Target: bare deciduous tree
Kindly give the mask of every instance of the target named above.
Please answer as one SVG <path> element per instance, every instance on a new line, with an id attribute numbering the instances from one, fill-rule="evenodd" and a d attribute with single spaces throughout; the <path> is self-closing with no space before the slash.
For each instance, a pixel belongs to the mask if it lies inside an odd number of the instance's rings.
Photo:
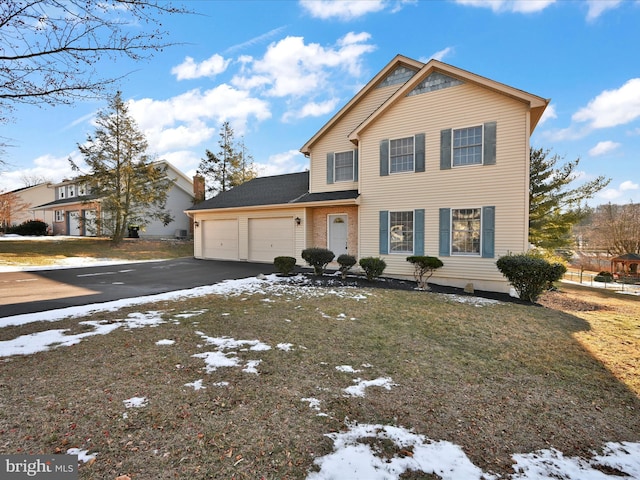
<path id="1" fill-rule="evenodd" d="M 590 248 L 596 248 L 614 255 L 633 253 L 640 254 L 640 204 L 631 203 L 622 205 L 608 203 L 597 207 L 592 213 L 590 225 L 583 227 L 583 236 L 585 236 Z"/>

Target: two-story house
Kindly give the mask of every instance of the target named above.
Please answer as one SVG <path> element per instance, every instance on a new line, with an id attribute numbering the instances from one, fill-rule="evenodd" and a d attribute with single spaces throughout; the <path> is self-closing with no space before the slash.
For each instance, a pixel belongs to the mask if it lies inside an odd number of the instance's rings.
<path id="1" fill-rule="evenodd" d="M 431 278 L 433 283 L 462 287 L 471 282 L 476 289 L 505 292 L 510 288 L 494 264 L 499 256 L 528 249 L 529 138 L 549 102 L 545 99 L 435 60 L 423 63 L 398 55 L 341 109 L 300 149 L 310 160 L 309 172 L 259 178 L 205 201 L 187 212 L 194 220 L 194 253 L 197 258 L 223 259 L 270 262 L 278 255 L 294 256 L 302 265 L 301 250 L 310 247 L 327 247 L 337 255 L 348 253 L 357 257 L 382 257 L 388 265 L 384 275 L 411 277 L 414 269 L 405 257 L 412 255 L 438 256 L 445 265 Z"/>
<path id="2" fill-rule="evenodd" d="M 93 195 L 86 184 L 80 183 L 76 178 L 49 185 L 54 196 L 52 201 L 43 204 L 32 208 L 40 218 L 46 218 L 52 229 L 53 235 L 85 236 L 102 235 L 97 226 L 96 219 L 102 215 L 100 198 Z M 167 225 L 158 220 L 151 221 L 139 235 L 146 238 L 173 237 L 187 237 L 191 229 L 189 218 L 184 214 L 184 210 L 192 206 L 194 197 L 193 186 L 193 181 L 168 162 L 160 161 L 167 170 L 167 176 L 173 180 L 173 184 L 168 194 L 165 210 L 173 217 L 173 221 Z"/>

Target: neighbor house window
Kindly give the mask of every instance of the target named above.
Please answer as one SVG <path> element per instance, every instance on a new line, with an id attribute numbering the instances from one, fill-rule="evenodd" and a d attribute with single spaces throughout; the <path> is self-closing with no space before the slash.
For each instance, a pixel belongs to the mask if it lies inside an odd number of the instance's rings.
<path id="1" fill-rule="evenodd" d="M 76 186 L 74 185 L 69 185 L 68 188 L 68 196 L 71 197 L 75 197 L 76 195 Z"/>
<path id="2" fill-rule="evenodd" d="M 480 255 L 481 219 L 481 208 L 472 208 L 470 209 L 451 209 L 451 255 Z"/>
<path id="3" fill-rule="evenodd" d="M 389 253 L 412 253 L 414 248 L 414 211 L 401 211 L 399 212 L 389 212 Z"/>
<path id="4" fill-rule="evenodd" d="M 453 166 L 473 165 L 482 164 L 483 144 L 483 127 L 481 126 L 458 129 L 453 129 Z"/>
<path id="5" fill-rule="evenodd" d="M 389 149 L 390 173 L 394 173 L 405 172 L 414 170 L 414 136 L 405 138 L 390 140 Z"/>
<path id="6" fill-rule="evenodd" d="M 64 221 L 64 211 L 62 210 L 56 210 L 55 213 L 55 220 L 56 222 L 60 222 Z"/>
<path id="7" fill-rule="evenodd" d="M 58 187 L 58 197 L 59 199 L 63 199 L 66 198 L 66 188 L 65 186 L 62 186 Z"/>
<path id="8" fill-rule="evenodd" d="M 335 153 L 334 166 L 334 182 L 345 181 L 354 181 L 354 155 L 352 150 L 347 152 L 343 152 Z"/>
<path id="9" fill-rule="evenodd" d="M 85 184 L 82 184 L 78 185 L 78 194 L 79 196 L 83 196 L 87 195 L 87 188 Z"/>

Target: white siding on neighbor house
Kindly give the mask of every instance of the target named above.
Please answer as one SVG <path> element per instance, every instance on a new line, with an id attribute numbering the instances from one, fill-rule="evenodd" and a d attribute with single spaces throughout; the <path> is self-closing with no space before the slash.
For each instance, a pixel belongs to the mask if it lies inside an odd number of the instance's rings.
<path id="1" fill-rule="evenodd" d="M 348 112 L 343 118 L 329 129 L 311 148 L 310 171 L 310 193 L 358 189 L 358 182 L 339 182 L 327 185 L 327 153 L 333 153 L 350 151 L 357 148 L 348 138 L 349 134 L 364 120 L 368 117 L 388 98 L 396 92 L 401 85 L 395 85 L 387 87 L 374 89 Z"/>
<path id="2" fill-rule="evenodd" d="M 468 83 L 463 85 L 403 98 L 387 111 L 360 135 L 360 257 L 379 256 L 379 211 L 425 209 L 425 255 L 438 256 L 445 264 L 433 277 L 434 282 L 444 279 L 451 285 L 462 286 L 472 280 L 476 288 L 508 290 L 507 283 L 494 264 L 497 258 L 509 252 L 521 252 L 527 250 L 529 137 L 528 132 L 528 108 L 524 103 Z M 479 208 L 484 206 L 495 206 L 495 258 L 460 256 L 439 257 L 439 208 Z M 495 165 L 476 165 L 440 170 L 440 132 L 444 129 L 474 126 L 497 121 L 497 156 Z M 409 136 L 419 133 L 425 133 L 425 154 L 426 172 L 393 174 L 380 177 L 379 156 L 379 140 Z M 388 264 L 385 274 L 412 276 L 413 271 L 404 254 L 382 256 Z"/>
<path id="3" fill-rule="evenodd" d="M 215 210 L 207 211 L 195 211 L 193 220 L 200 225 L 194 229 L 194 257 L 199 258 L 213 258 L 205 246 L 209 240 L 210 232 L 201 227 L 209 222 L 219 220 L 233 220 L 237 226 L 237 253 L 233 260 L 248 261 L 260 261 L 272 263 L 275 256 L 287 255 L 295 257 L 299 265 L 305 263 L 300 255 L 306 244 L 308 224 L 304 207 L 280 209 L 271 208 Z M 301 224 L 297 225 L 295 221 L 296 216 L 301 219 Z M 261 235 L 262 238 L 252 238 L 252 235 Z M 235 228 L 229 223 L 229 228 Z"/>

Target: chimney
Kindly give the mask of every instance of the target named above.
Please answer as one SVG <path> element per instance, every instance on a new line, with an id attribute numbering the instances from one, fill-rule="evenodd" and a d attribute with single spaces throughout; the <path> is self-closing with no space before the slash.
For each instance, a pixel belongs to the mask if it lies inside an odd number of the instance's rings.
<path id="1" fill-rule="evenodd" d="M 203 176 L 199 175 L 195 175 L 193 178 L 194 205 L 204 201 L 205 197 L 205 180 Z"/>

